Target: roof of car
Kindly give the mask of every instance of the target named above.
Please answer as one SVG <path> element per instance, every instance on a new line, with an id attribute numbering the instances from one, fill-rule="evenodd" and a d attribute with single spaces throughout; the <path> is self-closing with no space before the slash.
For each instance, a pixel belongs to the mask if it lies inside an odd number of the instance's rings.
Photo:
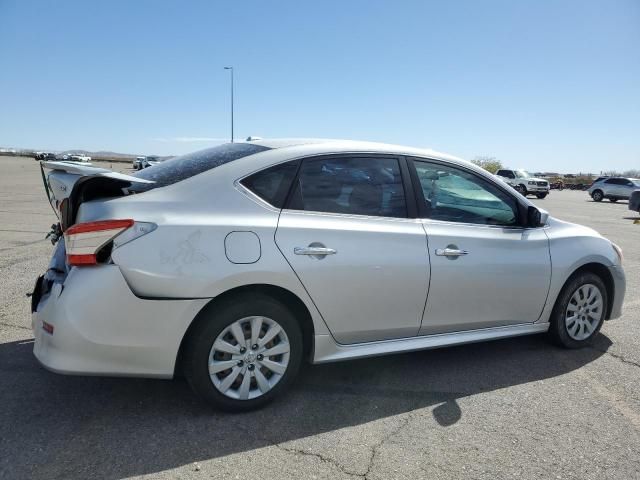
<path id="1" fill-rule="evenodd" d="M 335 139 L 309 138 L 280 138 L 278 139 L 263 139 L 251 140 L 246 143 L 263 146 L 272 149 L 278 149 L 306 145 L 316 145 L 327 150 L 346 151 L 378 152 L 393 153 L 407 155 L 416 155 L 453 161 L 466 163 L 466 161 L 460 158 L 430 149 L 417 148 L 391 144 L 363 141 Z"/>

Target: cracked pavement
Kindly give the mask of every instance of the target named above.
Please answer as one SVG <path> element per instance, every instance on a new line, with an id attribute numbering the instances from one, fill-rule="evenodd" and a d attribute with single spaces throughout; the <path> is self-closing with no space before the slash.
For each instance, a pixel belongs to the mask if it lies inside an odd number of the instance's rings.
<path id="1" fill-rule="evenodd" d="M 44 238 L 54 218 L 43 191 L 36 161 L 0 157 L 0 361 L 0 479 L 136 478 L 185 479 L 237 478 L 290 479 L 469 479 L 640 479 L 640 298 L 637 294 L 640 283 L 640 225 L 632 225 L 626 203 L 590 202 L 585 192 L 557 191 L 538 203 L 559 218 L 589 225 L 623 247 L 628 284 L 624 317 L 605 324 L 593 348 L 567 352 L 550 345 L 543 335 L 304 368 L 292 391 L 261 411 L 236 416 L 214 411 L 195 398 L 183 380 L 170 381 L 59 376 L 43 370 L 32 356 L 29 301 L 25 295 L 48 262 L 52 246 Z M 129 165 L 114 164 L 115 169 L 125 170 Z"/>

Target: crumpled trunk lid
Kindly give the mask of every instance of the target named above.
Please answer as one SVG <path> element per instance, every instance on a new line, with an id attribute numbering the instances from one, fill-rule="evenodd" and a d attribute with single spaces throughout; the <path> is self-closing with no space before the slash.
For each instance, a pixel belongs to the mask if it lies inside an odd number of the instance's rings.
<path id="1" fill-rule="evenodd" d="M 155 183 L 152 181 L 98 167 L 69 162 L 47 161 L 41 161 L 41 173 L 47 197 L 56 215 L 59 219 L 61 230 L 64 231 L 75 223 L 75 218 L 80 204 L 85 201 L 124 196 L 130 193 L 126 190 L 134 183 Z"/>

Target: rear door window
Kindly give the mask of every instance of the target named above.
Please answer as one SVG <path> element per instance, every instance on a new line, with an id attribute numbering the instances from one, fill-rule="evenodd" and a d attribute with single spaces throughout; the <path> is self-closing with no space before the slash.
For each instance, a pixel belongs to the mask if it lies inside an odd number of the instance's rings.
<path id="1" fill-rule="evenodd" d="M 397 158 L 368 156 L 370 157 L 331 157 L 303 160 L 290 204 L 290 209 L 331 213 L 404 218 L 408 215 L 399 163 Z"/>
<path id="2" fill-rule="evenodd" d="M 270 149 L 256 144 L 242 143 L 228 143 L 170 159 L 135 173 L 134 176 L 145 179 L 154 181 L 154 184 L 135 184 L 128 189 L 137 193 L 173 184 L 238 159 Z"/>

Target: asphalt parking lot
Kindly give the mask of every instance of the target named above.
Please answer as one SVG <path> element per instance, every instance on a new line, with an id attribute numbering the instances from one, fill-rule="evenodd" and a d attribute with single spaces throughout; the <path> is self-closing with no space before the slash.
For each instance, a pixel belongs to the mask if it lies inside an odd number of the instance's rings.
<path id="1" fill-rule="evenodd" d="M 261 411 L 239 415 L 216 412 L 196 399 L 182 379 L 172 381 L 59 376 L 42 369 L 33 356 L 28 293 L 37 275 L 45 270 L 53 247 L 44 237 L 55 217 L 45 198 L 37 161 L 0 156 L 0 479 L 132 478 L 220 478 L 303 479 L 309 478 L 550 479 L 640 479 L 640 262 L 640 225 L 634 225 L 626 203 L 591 202 L 585 192 L 557 191 L 537 203 L 561 219 L 589 225 L 624 248 L 628 288 L 623 318 L 606 323 L 593 347 L 578 351 L 560 350 L 538 336 L 305 368 L 292 391 Z M 115 163 L 115 169 L 122 170 L 129 166 Z"/>

